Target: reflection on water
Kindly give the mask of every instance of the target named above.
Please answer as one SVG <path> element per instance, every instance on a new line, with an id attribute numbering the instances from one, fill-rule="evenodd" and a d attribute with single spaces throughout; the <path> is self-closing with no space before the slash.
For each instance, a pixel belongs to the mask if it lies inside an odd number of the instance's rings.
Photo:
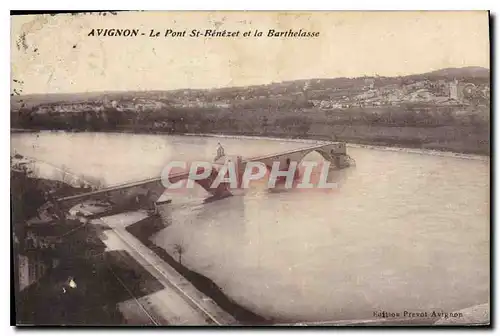
<path id="1" fill-rule="evenodd" d="M 456 310 L 489 301 L 489 161 L 473 160 L 362 148 L 350 148 L 349 153 L 356 161 L 356 167 L 340 171 L 330 170 L 329 181 L 338 183 L 338 188 L 330 190 L 293 190 L 271 194 L 262 183 L 256 183 L 244 194 L 204 204 L 207 192 L 197 185 L 187 193 L 172 193 L 172 202 L 162 215 L 167 226 L 152 239 L 171 253 L 175 244 L 183 244 L 185 251 L 182 258 L 186 266 L 213 279 L 227 294 L 256 313 L 280 320 L 324 320 L 372 318 L 374 311 L 422 311 L 431 309 Z M 22 134 L 13 138 L 13 147 L 20 153 L 63 164 L 77 171 L 101 173 L 112 184 L 143 178 L 156 174 L 168 160 L 178 159 L 195 160 L 212 158 L 219 139 L 209 138 L 107 134 L 43 135 L 36 139 L 31 135 Z M 223 144 L 227 153 L 255 156 L 309 145 L 284 141 L 223 139 Z M 321 160 L 311 153 L 308 159 Z"/>

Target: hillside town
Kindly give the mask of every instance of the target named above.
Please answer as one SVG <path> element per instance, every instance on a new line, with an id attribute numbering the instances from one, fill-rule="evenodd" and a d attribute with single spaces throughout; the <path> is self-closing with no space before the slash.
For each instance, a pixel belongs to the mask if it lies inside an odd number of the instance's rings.
<path id="1" fill-rule="evenodd" d="M 485 107 L 489 103 L 490 91 L 489 85 L 483 85 L 477 86 L 471 83 L 461 82 L 457 80 L 449 81 L 442 80 L 434 81 L 424 80 L 406 85 L 402 85 L 393 84 L 380 87 L 375 87 L 375 83 L 374 79 L 366 79 L 362 93 L 353 96 L 345 95 L 341 96 L 340 99 L 330 100 L 312 100 L 314 106 L 324 109 L 340 109 L 353 107 L 380 106 L 396 106 L 406 102 L 432 103 L 438 105 L 462 105 L 466 106 L 478 102 Z"/>
<path id="2" fill-rule="evenodd" d="M 356 143 L 427 148 L 489 154 L 490 94 L 490 74 L 488 69 L 477 67 L 441 69 L 430 73 L 397 77 L 382 77 L 334 78 L 299 80 L 242 87 L 230 87 L 206 89 L 183 89 L 168 91 L 141 91 L 91 92 L 70 94 L 14 95 L 11 99 L 11 127 L 20 131 L 27 130 L 105 131 L 120 132 L 183 134 L 217 134 L 246 135 L 324 140 L 339 140 Z"/>
<path id="3" fill-rule="evenodd" d="M 184 90 L 160 92 L 139 92 L 134 95 L 125 93 L 104 95 L 98 98 L 67 102 L 51 102 L 33 106 L 30 113 L 54 115 L 67 113 L 90 112 L 106 115 L 105 111 L 112 109 L 121 112 L 136 112 L 157 111 L 170 108 L 235 109 L 243 105 L 255 105 L 255 108 L 261 108 L 267 104 L 271 106 L 281 102 L 292 102 L 293 107 L 318 109 L 319 110 L 347 110 L 351 108 L 401 106 L 407 103 L 419 103 L 440 106 L 452 106 L 461 107 L 474 106 L 482 108 L 489 107 L 490 93 L 489 82 L 475 83 L 456 79 L 426 79 L 404 83 L 393 83 L 387 84 L 375 77 L 367 77 L 359 80 L 350 87 L 336 87 L 328 84 L 325 79 L 309 80 L 293 85 L 289 83 L 275 83 L 258 87 L 200 90 Z M 18 109 L 23 109 L 26 105 L 20 104 Z"/>

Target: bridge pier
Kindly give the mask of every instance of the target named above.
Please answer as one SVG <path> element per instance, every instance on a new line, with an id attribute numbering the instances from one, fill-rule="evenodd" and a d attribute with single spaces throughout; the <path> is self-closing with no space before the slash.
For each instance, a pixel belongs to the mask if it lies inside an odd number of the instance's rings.
<path id="1" fill-rule="evenodd" d="M 245 159 L 240 156 L 223 157 L 220 161 L 212 163 L 212 170 L 208 178 L 195 181 L 211 194 L 217 197 L 223 197 L 232 195 L 230 183 L 224 182 L 215 188 L 211 187 L 218 175 L 220 170 L 227 160 L 231 160 L 236 161 L 236 174 L 238 182 L 237 188 L 241 187 L 242 177 L 248 162 L 260 162 L 264 164 L 268 167 L 272 167 L 275 162 L 279 162 L 280 169 L 287 166 L 292 162 L 300 163 L 306 155 L 314 151 L 318 152 L 323 158 L 332 164 L 338 169 L 344 168 L 350 166 L 350 159 L 346 152 L 346 144 L 339 142 L 332 142 L 328 143 L 324 143 L 305 148 L 301 148 L 280 153 L 267 155 Z M 93 199 L 110 201 L 114 204 L 121 206 L 125 205 L 134 200 L 138 203 L 144 202 L 151 209 L 155 208 L 156 202 L 166 189 L 162 181 L 162 176 L 149 179 L 125 184 L 72 196 L 64 197 L 57 200 L 55 208 L 61 212 L 70 208 L 86 199 Z M 189 172 L 183 172 L 172 175 L 169 179 L 172 184 L 182 180 L 189 179 Z"/>
<path id="2" fill-rule="evenodd" d="M 303 160 L 305 156 L 312 152 L 318 152 L 325 160 L 329 162 L 337 168 L 340 169 L 348 167 L 350 162 L 346 151 L 346 147 L 345 143 L 337 142 L 332 143 L 327 143 L 323 145 L 318 145 L 308 148 L 288 151 L 284 153 L 268 155 L 249 159 L 244 161 L 244 163 L 251 161 L 258 161 L 267 165 L 265 166 L 271 167 L 274 162 L 279 161 L 281 166 L 287 164 L 287 162 L 297 162 L 298 165 Z"/>
<path id="3" fill-rule="evenodd" d="M 325 146 L 324 148 L 317 149 L 316 151 L 320 153 L 324 158 L 332 164 L 338 169 L 347 168 L 350 164 L 349 156 L 347 155 L 345 143 L 336 143 L 329 146 Z"/>

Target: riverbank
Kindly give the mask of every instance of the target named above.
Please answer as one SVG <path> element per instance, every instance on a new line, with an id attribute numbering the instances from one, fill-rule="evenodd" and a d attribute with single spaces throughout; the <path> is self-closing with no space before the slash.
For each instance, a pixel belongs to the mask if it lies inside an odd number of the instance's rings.
<path id="1" fill-rule="evenodd" d="M 140 241 L 144 245 L 156 254 L 189 281 L 197 289 L 209 297 L 219 306 L 224 310 L 229 313 L 238 321 L 243 324 L 260 325 L 268 325 L 273 324 L 273 321 L 265 318 L 257 314 L 238 304 L 225 295 L 221 289 L 210 279 L 201 274 L 191 270 L 180 263 L 164 249 L 152 242 L 149 238 L 156 233 L 165 227 L 159 216 L 155 216 L 146 218 L 127 227 L 126 230 Z"/>
<path id="2" fill-rule="evenodd" d="M 343 136 L 335 137 L 312 134 L 300 135 L 290 135 L 287 133 L 262 133 L 258 134 L 232 133 L 228 132 L 224 133 L 175 133 L 148 130 L 144 131 L 135 129 L 131 130 L 123 129 L 123 133 L 146 134 L 177 135 L 192 136 L 204 136 L 241 139 L 266 139 L 282 141 L 309 142 L 307 143 L 329 142 L 334 141 L 345 142 L 352 145 L 367 146 L 371 146 L 382 149 L 392 148 L 412 150 L 420 151 L 425 154 L 430 153 L 434 154 L 443 153 L 446 155 L 450 153 L 464 155 L 490 156 L 490 147 L 481 142 L 481 146 L 476 146 L 472 143 L 468 143 L 467 139 L 448 141 L 427 141 L 418 136 L 412 137 L 372 135 L 365 137 L 357 135 L 355 136 Z M 362 130 L 356 133 L 362 133 Z"/>
<path id="3" fill-rule="evenodd" d="M 365 148 L 388 151 L 395 151 L 419 154 L 431 155 L 447 157 L 454 157 L 467 159 L 484 160 L 489 159 L 489 155 L 474 154 L 470 154 L 443 150 L 439 150 L 393 146 L 374 145 L 358 143 L 351 143 L 347 142 L 347 147 L 356 148 Z M 264 140 L 283 141 L 301 143 L 315 144 L 328 143 L 333 141 L 290 138 L 283 138 L 269 137 L 236 135 L 208 134 L 198 134 L 186 133 L 182 136 L 214 137 L 217 138 L 256 140 Z"/>
<path id="4" fill-rule="evenodd" d="M 104 133 L 117 134 L 137 134 L 158 135 L 210 137 L 225 139 L 269 140 L 312 144 L 332 142 L 333 141 L 346 142 L 348 147 L 357 148 L 366 148 L 389 151 L 399 151 L 418 154 L 432 155 L 448 157 L 455 157 L 459 158 L 485 160 L 490 158 L 490 150 L 486 151 L 482 149 L 465 149 L 461 150 L 456 146 L 448 146 L 444 145 L 434 146 L 428 146 L 424 148 L 417 144 L 411 145 L 413 142 L 402 142 L 394 141 L 390 142 L 356 141 L 351 141 L 340 138 L 336 140 L 321 138 L 315 139 L 296 137 L 291 137 L 264 135 L 223 134 L 219 133 L 176 133 L 157 131 L 145 131 L 124 129 L 113 131 L 104 131 Z M 69 132 L 58 130 L 29 130 L 11 129 L 11 133 L 62 132 Z M 77 133 L 86 131 L 73 131 Z"/>
<path id="5" fill-rule="evenodd" d="M 344 124 L 334 125 L 319 123 L 303 132 L 271 129 L 265 130 L 258 128 L 245 131 L 226 127 L 204 131 L 176 130 L 169 132 L 164 132 L 160 129 L 153 129 L 145 125 L 130 127 L 122 127 L 117 131 L 124 131 L 136 133 L 184 135 L 191 134 L 201 135 L 206 134 L 242 137 L 251 137 L 306 140 L 317 141 L 339 141 L 348 143 L 386 147 L 408 148 L 452 152 L 466 154 L 490 155 L 490 149 L 489 128 L 480 130 L 471 126 L 448 125 L 428 127 L 397 126 L 383 125 L 372 125 Z"/>
<path id="6" fill-rule="evenodd" d="M 202 301 L 201 308 L 194 307 L 164 280 L 157 261 L 143 259 L 147 252 L 137 252 L 150 249 L 138 242 L 134 244 L 138 249 L 129 246 L 119 233 L 123 233 L 121 226 L 123 220 L 130 219 L 128 213 L 112 216 L 110 211 L 94 213 L 97 207 L 85 207 L 89 216 L 83 217 L 85 211 L 78 211 L 61 222 L 47 215 L 35 221 L 31 219 L 32 215 L 26 216 L 29 221 L 21 221 L 20 215 L 14 216 L 17 227 L 13 252 L 15 256 L 24 257 L 15 259 L 15 293 L 16 311 L 15 322 L 19 325 L 164 325 L 212 325 L 221 321 L 222 325 L 234 325 L 234 318 L 219 308 L 211 301 Z M 40 188 L 39 179 L 23 176 L 27 183 L 32 183 L 37 192 Z M 183 278 L 179 277 L 176 282 L 182 290 L 193 286 Z M 43 202 L 29 202 L 35 213 Z M 62 186 L 59 181 L 49 181 L 41 185 Z M 211 315 L 204 316 L 203 307 L 216 307 L 210 310 Z M 27 215 L 24 207 L 17 206 L 13 209 Z M 68 280 L 73 278 L 76 285 L 68 287 Z M 16 200 L 15 204 L 26 203 L 24 199 Z M 144 215 L 136 219 L 132 218 L 132 222 L 142 219 Z M 217 320 L 211 320 L 212 316 L 216 316 Z M 22 265 L 17 259 L 25 261 Z M 14 188 L 15 195 L 19 188 Z"/>
<path id="7" fill-rule="evenodd" d="M 29 129 L 15 128 L 11 128 L 11 133 L 34 133 L 38 132 L 37 130 Z"/>

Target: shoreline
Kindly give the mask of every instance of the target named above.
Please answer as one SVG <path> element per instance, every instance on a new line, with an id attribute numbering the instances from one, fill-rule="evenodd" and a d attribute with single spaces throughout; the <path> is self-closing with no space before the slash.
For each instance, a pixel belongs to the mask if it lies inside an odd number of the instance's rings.
<path id="1" fill-rule="evenodd" d="M 453 157 L 467 159 L 481 160 L 485 161 L 491 157 L 488 155 L 458 152 L 442 150 L 422 148 L 418 148 L 395 146 L 388 146 L 368 144 L 348 142 L 344 141 L 336 141 L 290 138 L 284 138 L 260 136 L 231 135 L 217 134 L 202 134 L 186 133 L 182 136 L 216 137 L 215 138 L 241 139 L 250 140 L 263 140 L 282 141 L 302 143 L 317 144 L 335 142 L 345 142 L 347 147 L 356 148 L 364 148 L 387 151 L 403 152 L 408 153 L 449 157 Z"/>
<path id="2" fill-rule="evenodd" d="M 165 227 L 159 216 L 148 217 L 128 226 L 126 230 L 136 238 L 146 247 L 156 254 L 178 272 L 197 289 L 209 297 L 221 308 L 236 319 L 239 323 L 254 325 L 270 325 L 275 322 L 259 315 L 237 303 L 225 294 L 222 289 L 218 287 L 216 283 L 209 278 L 199 273 L 192 270 L 181 264 L 163 248 L 155 244 L 150 238 L 151 236 Z"/>
<path id="3" fill-rule="evenodd" d="M 98 133 L 121 134 L 154 135 L 181 136 L 194 137 L 192 136 L 228 139 L 257 140 L 262 140 L 281 141 L 310 144 L 336 142 L 345 142 L 347 147 L 356 148 L 364 148 L 387 151 L 396 151 L 415 154 L 429 155 L 486 161 L 490 160 L 491 154 L 482 153 L 484 154 L 467 151 L 454 151 L 450 149 L 443 148 L 437 149 L 413 147 L 406 147 L 398 144 L 388 145 L 373 144 L 358 142 L 353 142 L 338 140 L 329 140 L 298 138 L 288 138 L 272 136 L 258 135 L 239 135 L 208 133 L 186 133 L 150 132 L 144 132 L 131 130 L 103 131 L 90 132 L 84 131 L 50 130 L 13 129 L 12 129 L 11 133 L 15 134 L 30 133 Z"/>

